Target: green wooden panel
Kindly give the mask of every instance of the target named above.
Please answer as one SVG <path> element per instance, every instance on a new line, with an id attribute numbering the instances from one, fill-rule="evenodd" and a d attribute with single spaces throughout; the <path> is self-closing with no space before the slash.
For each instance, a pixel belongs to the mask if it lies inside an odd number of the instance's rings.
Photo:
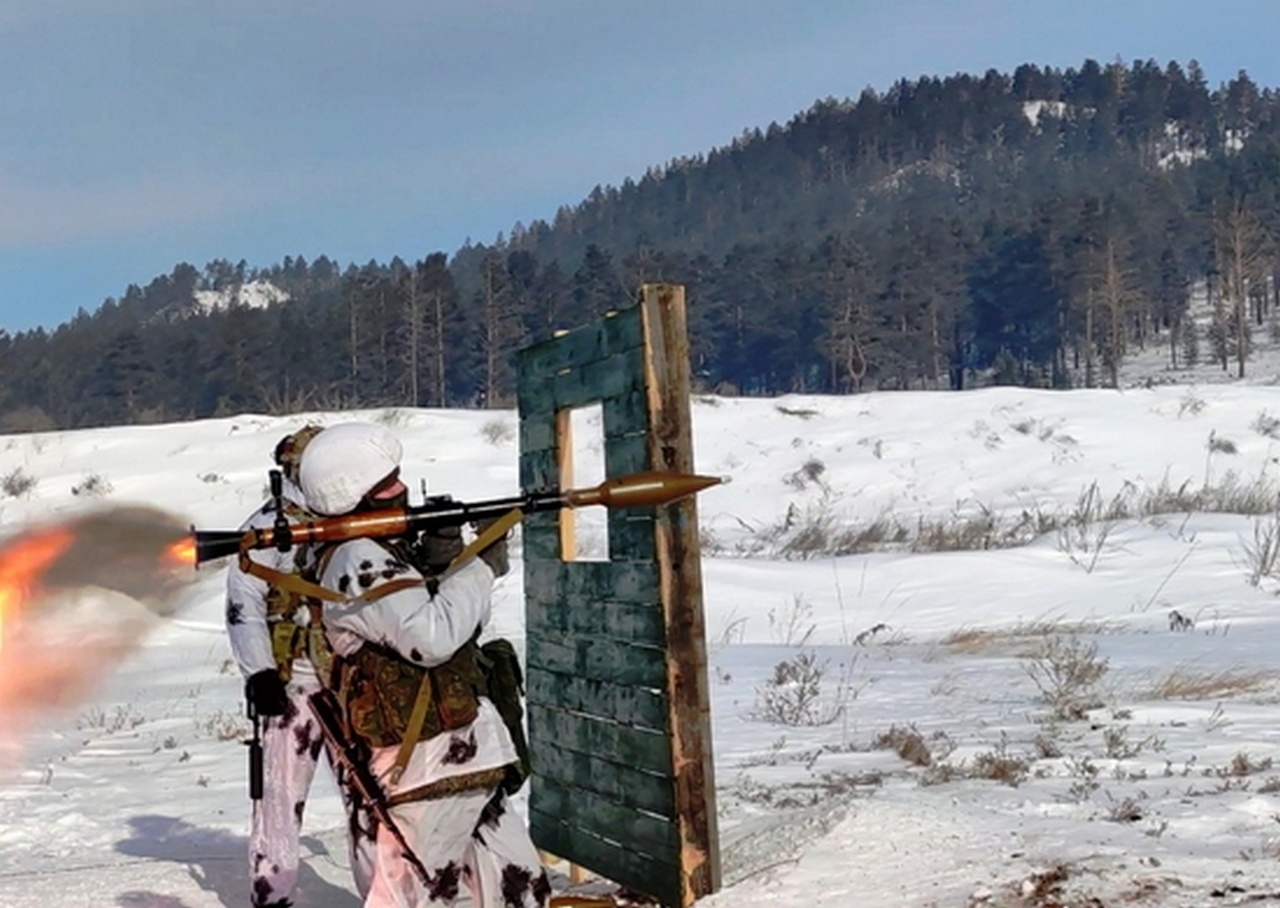
<path id="1" fill-rule="evenodd" d="M 572 368 L 606 356 L 604 324 L 598 323 L 575 329 L 561 336 L 525 349 L 518 355 L 517 364 L 521 379 L 537 380 L 551 376 L 566 368 Z"/>
<path id="2" fill-rule="evenodd" d="M 652 564 L 614 564 L 606 562 L 562 562 L 558 560 L 536 560 L 526 569 L 526 583 L 539 590 L 554 590 L 554 595 L 565 598 L 589 597 L 618 602 L 655 603 L 660 599 L 656 566 Z"/>
<path id="3" fill-rule="evenodd" d="M 607 718 L 618 723 L 663 732 L 668 728 L 668 701 L 665 691 L 625 685 L 555 673 L 531 663 L 526 666 L 525 677 L 527 695 L 530 702 L 554 703 L 570 710 Z"/>
<path id="4" fill-rule="evenodd" d="M 533 450 L 521 453 L 519 460 L 520 472 L 520 481 L 522 489 L 529 491 L 541 491 L 557 489 L 559 482 L 559 466 L 554 448 Z"/>
<path id="5" fill-rule="evenodd" d="M 643 325 L 639 307 L 631 306 L 603 321 L 604 343 L 604 352 L 613 353 L 643 347 Z"/>
<path id="6" fill-rule="evenodd" d="M 649 419 L 647 405 L 647 399 L 643 386 L 641 385 L 619 395 L 602 397 L 602 410 L 603 434 L 606 439 L 618 436 L 639 435 L 647 441 Z"/>
<path id="7" fill-rule="evenodd" d="M 667 683 L 665 648 L 653 646 L 645 647 L 622 641 L 576 635 L 549 637 L 530 631 L 527 637 L 527 664 L 558 673 L 630 686 L 661 688 Z"/>
<path id="8" fill-rule="evenodd" d="M 573 368 L 642 346 L 642 323 L 638 309 L 632 308 L 613 316 L 602 319 L 594 324 L 572 330 L 560 337 L 549 339 L 521 350 L 515 358 L 521 384 L 551 377 L 565 368 Z"/>
<path id="9" fill-rule="evenodd" d="M 584 389 L 589 389 L 595 400 L 629 394 L 644 388 L 644 352 L 638 348 L 614 354 L 604 359 L 588 363 L 581 367 L 578 380 Z M 557 390 L 557 401 L 561 400 Z"/>
<path id="10" fill-rule="evenodd" d="M 653 508 L 623 509 L 611 511 L 608 517 L 609 547 L 611 561 L 651 563 L 656 560 L 656 523 Z"/>
<path id="11" fill-rule="evenodd" d="M 545 748 L 560 748 L 594 756 L 600 759 L 633 767 L 638 770 L 668 775 L 672 772 L 671 741 L 669 734 L 618 724 L 601 718 L 572 713 L 560 708 L 552 708 L 531 698 L 526 706 L 531 753 L 535 755 Z"/>
<path id="12" fill-rule="evenodd" d="M 584 636 L 617 640 L 659 647 L 666 644 L 666 629 L 662 611 L 657 605 L 645 606 L 632 603 L 601 602 L 563 599 L 555 596 L 552 590 L 540 595 L 531 595 L 526 598 L 526 633 L 539 635 L 545 638 Z"/>
<path id="13" fill-rule="evenodd" d="M 619 476 L 649 470 L 650 460 L 647 435 L 630 435 L 605 438 L 604 453 L 606 476 Z"/>
<path id="14" fill-rule="evenodd" d="M 540 561 L 552 561 L 559 562 L 561 555 L 560 537 L 557 528 L 537 527 L 526 525 L 522 535 L 522 547 L 526 568 L 526 577 L 530 566 Z"/>
<path id="15" fill-rule="evenodd" d="M 521 420 L 532 419 L 544 419 L 554 413 L 555 405 L 553 390 L 549 383 L 537 380 L 532 380 L 521 374 L 517 382 L 517 407 Z"/>
<path id="16" fill-rule="evenodd" d="M 658 899 L 665 907 L 681 904 L 681 879 L 679 866 L 635 851 L 625 844 L 603 839 L 564 823 L 549 815 L 530 809 L 530 831 L 536 846 L 554 854 L 573 855 L 584 867 L 597 868 L 615 882 Z"/>
<path id="17" fill-rule="evenodd" d="M 531 787 L 530 808 L 562 819 L 572 826 L 624 844 L 630 848 L 667 863 L 677 864 L 679 853 L 678 838 L 675 827 L 669 818 L 657 816 L 618 803 L 580 787 L 566 785 L 556 780 L 539 777 Z"/>
<path id="18" fill-rule="evenodd" d="M 617 803 L 664 817 L 674 817 L 675 801 L 674 781 L 669 776 L 647 773 L 590 755 L 547 744 L 532 756 L 534 774 L 539 778 L 557 781 L 567 785 L 586 789 Z"/>
<path id="19" fill-rule="evenodd" d="M 572 409 L 585 406 L 597 400 L 599 394 L 583 381 L 582 367 L 570 367 L 541 380 L 550 385 L 557 409 Z"/>
<path id="20" fill-rule="evenodd" d="M 522 452 L 529 452 L 555 450 L 556 446 L 555 425 L 554 420 L 548 419 L 521 419 L 519 425 L 519 447 Z"/>

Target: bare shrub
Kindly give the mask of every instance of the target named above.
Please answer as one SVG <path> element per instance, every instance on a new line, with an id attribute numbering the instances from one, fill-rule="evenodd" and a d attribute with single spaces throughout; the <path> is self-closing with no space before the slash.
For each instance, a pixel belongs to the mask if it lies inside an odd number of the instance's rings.
<path id="1" fill-rule="evenodd" d="M 819 663 L 813 652 L 802 652 L 791 658 L 775 664 L 771 679 L 757 689 L 757 712 L 767 721 L 789 726 L 809 726 L 821 724 L 818 720 L 822 678 L 826 668 L 825 663 Z"/>
<path id="2" fill-rule="evenodd" d="M 1133 798 L 1126 796 L 1118 801 L 1113 800 L 1105 816 L 1108 821 L 1122 823 L 1133 823 L 1142 820 L 1146 814 L 1139 802 Z"/>
<path id="3" fill-rule="evenodd" d="M 813 621 L 814 606 L 800 594 L 794 594 L 789 605 L 781 609 L 769 609 L 768 618 L 771 634 L 778 643 L 790 647 L 799 647 L 805 645 L 816 629 L 816 625 Z"/>
<path id="4" fill-rule="evenodd" d="M 375 417 L 375 421 L 389 428 L 396 428 L 405 426 L 409 420 L 409 412 L 399 407 L 388 407 L 379 412 Z"/>
<path id="5" fill-rule="evenodd" d="M 1196 415 L 1203 411 L 1206 405 L 1204 399 L 1198 396 L 1192 391 L 1188 390 L 1181 399 L 1179 407 L 1179 418 L 1188 415 Z"/>
<path id="6" fill-rule="evenodd" d="M 1015 788 L 1030 775 L 1031 758 L 1009 753 L 1007 738 L 1002 736 L 1000 743 L 988 751 L 977 754 L 971 761 L 951 762 L 939 756 L 926 766 L 926 772 L 920 777 L 920 784 L 929 786 L 943 784 L 960 779 L 981 779 L 1000 782 Z"/>
<path id="7" fill-rule="evenodd" d="M 1221 453 L 1230 455 L 1234 455 L 1238 453 L 1238 447 L 1234 441 L 1228 438 L 1218 436 L 1215 430 L 1210 433 L 1207 443 L 1207 447 L 1210 453 Z"/>
<path id="8" fill-rule="evenodd" d="M 1058 528 L 1058 549 L 1089 574 L 1094 570 L 1110 535 L 1114 520 L 1129 517 L 1132 513 L 1125 494 L 1118 494 L 1108 503 L 1103 502 L 1096 481 L 1080 493 L 1075 506 Z"/>
<path id="9" fill-rule="evenodd" d="M 108 733 L 135 729 L 147 720 L 132 704 L 124 704 L 116 707 L 111 713 L 100 707 L 92 707 L 78 718 L 77 729 L 88 729 L 101 730 Z"/>
<path id="10" fill-rule="evenodd" d="M 1132 741 L 1129 737 L 1129 731 L 1128 726 L 1113 726 L 1104 730 L 1103 734 L 1105 754 L 1108 758 L 1119 760 L 1129 759 L 1138 755 L 1147 749 L 1159 751 L 1163 749 L 1166 743 L 1153 734 L 1137 741 Z"/>
<path id="11" fill-rule="evenodd" d="M 838 555 L 860 554 L 884 549 L 889 546 L 906 542 L 909 535 L 907 529 L 887 516 L 882 515 L 868 523 L 854 526 L 838 531 L 835 537 L 831 554 Z"/>
<path id="12" fill-rule="evenodd" d="M 819 411 L 807 408 L 791 408 L 781 405 L 776 405 L 774 409 L 781 414 L 796 417 L 803 420 L 807 420 L 819 415 Z"/>
<path id="13" fill-rule="evenodd" d="M 969 777 L 997 781 L 1015 788 L 1028 777 L 1031 763 L 1027 757 L 1010 753 L 1006 737 L 1002 736 L 1001 741 L 990 751 L 979 753 L 973 758 Z"/>
<path id="14" fill-rule="evenodd" d="M 823 461 L 815 457 L 810 457 L 798 469 L 784 477 L 784 483 L 793 489 L 802 490 L 811 484 L 824 485 L 822 477 L 826 470 L 826 466 Z"/>
<path id="15" fill-rule="evenodd" d="M 105 477 L 97 473 L 93 473 L 85 477 L 82 482 L 72 487 L 71 492 L 73 496 L 100 497 L 108 495 L 113 491 L 113 486 Z"/>
<path id="16" fill-rule="evenodd" d="M 1255 519 L 1253 527 L 1253 543 L 1244 542 L 1243 546 L 1247 571 L 1247 582 L 1252 586 L 1258 586 L 1262 579 L 1273 577 L 1280 562 L 1280 512 L 1274 512 L 1266 519 Z"/>
<path id="17" fill-rule="evenodd" d="M 1034 746 L 1036 756 L 1047 759 L 1060 757 L 1063 753 L 1061 746 L 1054 735 L 1046 732 L 1042 732 L 1036 735 Z"/>
<path id="18" fill-rule="evenodd" d="M 1068 790 L 1069 795 L 1076 801 L 1083 801 L 1089 798 L 1101 785 L 1097 780 L 1100 771 L 1098 767 L 1086 754 L 1081 757 L 1067 757 L 1067 770 L 1073 780 Z"/>
<path id="19" fill-rule="evenodd" d="M 753 547 L 755 551 L 772 549 L 774 554 L 785 559 L 805 560 L 832 553 L 838 522 L 833 509 L 834 499 L 825 488 L 823 494 L 818 501 L 810 503 L 800 510 L 794 503 L 789 505 L 782 521 L 760 533 Z"/>
<path id="20" fill-rule="evenodd" d="M 246 740 L 249 736 L 251 730 L 247 719 L 236 713 L 223 710 L 217 710 L 202 720 L 197 721 L 197 730 L 203 735 L 214 738 L 219 741 L 235 741 Z"/>
<path id="21" fill-rule="evenodd" d="M 1042 699 L 1051 707 L 1054 718 L 1071 721 L 1083 718 L 1088 710 L 1101 705 L 1094 688 L 1108 669 L 1108 660 L 1099 657 L 1097 644 L 1093 642 L 1086 643 L 1077 636 L 1054 635 L 1044 640 L 1024 665 L 1024 669 L 1040 692 Z"/>
<path id="22" fill-rule="evenodd" d="M 508 421 L 501 419 L 492 419 L 484 424 L 480 430 L 482 436 L 488 444 L 495 446 L 512 441 L 515 437 L 515 430 Z"/>
<path id="23" fill-rule="evenodd" d="M 877 737 L 872 745 L 875 749 L 892 750 L 902 759 L 917 766 L 926 767 L 932 765 L 934 761 L 932 750 L 922 734 L 913 726 L 902 727 L 895 725 L 886 732 Z"/>
<path id="24" fill-rule="evenodd" d="M 1270 770 L 1273 765 L 1273 759 L 1269 757 L 1254 761 L 1247 752 L 1241 751 L 1236 754 L 1228 766 L 1216 772 L 1221 777 L 1243 777 Z"/>
<path id="25" fill-rule="evenodd" d="M 849 701 L 856 696 L 848 672 L 848 665 L 837 683 L 833 702 L 824 703 L 822 684 L 829 662 L 819 660 L 812 651 L 801 651 L 794 656 L 775 665 L 771 678 L 757 688 L 756 709 L 758 715 L 766 721 L 789 726 L 818 726 L 830 724 L 843 714 Z"/>
<path id="26" fill-rule="evenodd" d="M 0 478 L 0 490 L 10 497 L 17 498 L 25 497 L 33 490 L 37 483 L 35 478 L 23 471 L 22 467 L 16 467 L 11 471 Z"/>
<path id="27" fill-rule="evenodd" d="M 1257 691 L 1269 685 L 1274 680 L 1271 673 L 1259 670 L 1230 669 L 1219 671 L 1200 671 L 1184 665 L 1175 667 L 1152 684 L 1145 694 L 1147 699 L 1174 700 L 1202 700 L 1227 698 Z"/>
<path id="28" fill-rule="evenodd" d="M 1280 419 L 1272 415 L 1267 411 L 1263 409 L 1257 416 L 1251 426 L 1255 431 L 1264 436 L 1275 439 L 1280 439 Z"/>

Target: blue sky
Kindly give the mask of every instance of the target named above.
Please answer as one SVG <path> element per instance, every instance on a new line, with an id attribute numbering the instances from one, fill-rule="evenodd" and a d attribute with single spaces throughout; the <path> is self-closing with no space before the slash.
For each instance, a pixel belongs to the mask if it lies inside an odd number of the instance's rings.
<path id="1" fill-rule="evenodd" d="M 1092 59 L 1199 60 L 1213 87 L 1245 68 L 1261 86 L 1280 86 L 1280 60 L 1273 41 L 1280 13 L 1278 0 L 1106 0 L 967 0 L 844 0 L 449 0 L 4 0 L 0 7 L 0 275 L 0 329 L 51 327 L 187 260 L 198 267 L 217 257 L 264 267 L 288 255 L 329 256 L 342 264 L 455 251 L 467 238 L 483 241 L 581 200 L 596 184 L 615 184 L 671 159 L 726 143 L 746 128 L 784 122 L 822 97 L 855 97 L 867 85 L 882 91 L 899 78 L 1012 69 L 1024 61 L 1067 68 Z"/>

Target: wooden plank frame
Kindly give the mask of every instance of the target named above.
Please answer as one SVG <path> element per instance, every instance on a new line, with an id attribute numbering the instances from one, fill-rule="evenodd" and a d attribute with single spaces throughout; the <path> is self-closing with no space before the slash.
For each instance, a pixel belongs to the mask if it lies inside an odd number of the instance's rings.
<path id="1" fill-rule="evenodd" d="M 541 848 L 668 905 L 684 908 L 721 885 L 696 501 L 689 499 L 661 508 L 617 509 L 608 514 L 609 562 L 575 562 L 573 523 L 563 515 L 531 514 L 523 527 L 531 761 L 530 823 L 534 841 Z M 683 286 L 642 285 L 637 305 L 520 352 L 517 359 L 521 484 L 528 491 L 564 486 L 572 472 L 571 410 L 601 403 L 606 478 L 647 469 L 693 473 L 689 359 Z"/>

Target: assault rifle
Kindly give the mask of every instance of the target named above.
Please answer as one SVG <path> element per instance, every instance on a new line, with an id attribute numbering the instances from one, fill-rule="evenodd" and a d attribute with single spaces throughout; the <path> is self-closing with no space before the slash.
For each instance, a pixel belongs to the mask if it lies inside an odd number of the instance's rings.
<path id="1" fill-rule="evenodd" d="M 254 549 L 274 548 L 283 552 L 297 545 L 336 542 L 365 537 L 380 538 L 412 535 L 426 530 L 496 519 L 510 515 L 599 505 L 611 508 L 666 505 L 723 482 L 722 478 L 680 473 L 649 471 L 613 478 L 593 487 L 563 491 L 532 492 L 519 496 L 475 502 L 462 502 L 444 498 L 431 499 L 423 505 L 362 512 L 347 515 L 289 523 L 280 512 L 274 526 L 241 530 L 193 530 L 194 560 L 197 565 Z"/>
<path id="2" fill-rule="evenodd" d="M 385 792 L 368 765 L 368 754 L 346 734 L 341 709 L 336 696 L 331 690 L 322 687 L 309 696 L 309 704 L 329 748 L 330 754 L 344 770 L 347 784 L 352 792 L 358 795 L 369 814 L 393 836 L 407 860 L 426 885 L 431 885 L 431 876 L 406 839 L 392 816 Z"/>

